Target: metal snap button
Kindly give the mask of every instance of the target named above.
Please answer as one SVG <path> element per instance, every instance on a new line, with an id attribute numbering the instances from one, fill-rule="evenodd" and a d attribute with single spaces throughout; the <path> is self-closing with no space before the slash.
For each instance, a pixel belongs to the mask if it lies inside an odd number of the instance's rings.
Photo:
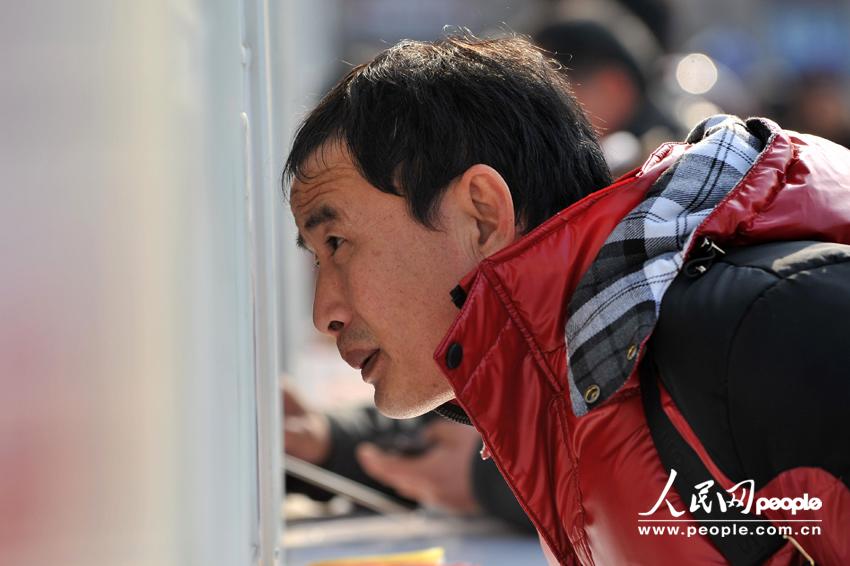
<path id="1" fill-rule="evenodd" d="M 598 385 L 593 384 L 586 388 L 584 394 L 584 398 L 587 403 L 591 404 L 597 401 L 600 395 L 601 391 Z"/>

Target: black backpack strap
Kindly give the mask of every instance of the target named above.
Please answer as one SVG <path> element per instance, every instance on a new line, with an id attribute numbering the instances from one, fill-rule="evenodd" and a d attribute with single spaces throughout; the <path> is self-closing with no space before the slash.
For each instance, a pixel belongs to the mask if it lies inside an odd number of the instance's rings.
<path id="1" fill-rule="evenodd" d="M 673 469 L 678 473 L 673 483 L 683 502 L 688 502 L 695 486 L 710 479 L 715 481 L 709 492 L 709 499 L 714 502 L 709 513 L 701 507 L 691 514 L 697 522 L 709 526 L 734 524 L 729 520 L 740 519 L 752 519 L 752 515 L 745 515 L 738 507 L 728 507 L 724 513 L 717 504 L 718 493 L 724 496 L 724 500 L 728 499 L 728 494 L 720 488 L 717 481 L 704 465 L 697 454 L 679 433 L 662 409 L 657 369 L 649 351 L 641 366 L 641 384 L 642 398 L 649 429 L 661 461 L 668 473 Z M 758 535 L 752 533 L 747 535 L 734 535 L 722 537 L 718 535 L 708 535 L 715 546 L 732 566 L 747 566 L 760 564 L 785 545 L 785 541 L 780 535 Z M 753 531 L 756 525 L 750 522 L 738 524 L 747 526 L 748 530 Z M 720 523 L 703 523 L 703 521 L 722 519 L 726 522 Z"/>

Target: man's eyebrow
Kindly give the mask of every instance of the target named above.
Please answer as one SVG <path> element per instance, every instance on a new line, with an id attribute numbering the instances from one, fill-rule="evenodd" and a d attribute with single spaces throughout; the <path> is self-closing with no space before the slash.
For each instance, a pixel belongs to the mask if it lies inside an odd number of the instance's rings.
<path id="1" fill-rule="evenodd" d="M 339 215 L 335 209 L 327 205 L 323 205 L 310 213 L 307 218 L 304 225 L 305 230 L 310 231 L 314 229 L 322 224 L 334 221 L 339 219 Z M 303 236 L 299 231 L 296 240 L 296 245 L 300 248 L 307 250 Z"/>

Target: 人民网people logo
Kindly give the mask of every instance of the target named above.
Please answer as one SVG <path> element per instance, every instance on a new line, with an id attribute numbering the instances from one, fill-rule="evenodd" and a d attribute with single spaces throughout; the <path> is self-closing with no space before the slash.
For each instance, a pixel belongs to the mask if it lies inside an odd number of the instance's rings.
<path id="1" fill-rule="evenodd" d="M 710 514 L 713 509 L 722 513 L 733 508 L 738 508 L 742 514 L 749 514 L 753 509 L 756 515 L 761 515 L 766 510 L 789 510 L 793 516 L 799 511 L 816 511 L 822 509 L 823 503 L 819 497 L 811 497 L 806 493 L 797 497 L 761 497 L 755 498 L 754 480 L 750 479 L 739 482 L 726 490 L 719 490 L 714 493 L 715 498 L 711 498 L 711 489 L 715 483 L 712 479 L 695 485 L 688 509 L 691 513 L 701 509 Z M 652 516 L 665 502 L 672 516 L 677 517 L 683 515 L 686 511 L 676 509 L 669 499 L 668 495 L 678 473 L 672 468 L 669 478 L 657 501 L 649 511 L 637 513 L 642 516 Z"/>

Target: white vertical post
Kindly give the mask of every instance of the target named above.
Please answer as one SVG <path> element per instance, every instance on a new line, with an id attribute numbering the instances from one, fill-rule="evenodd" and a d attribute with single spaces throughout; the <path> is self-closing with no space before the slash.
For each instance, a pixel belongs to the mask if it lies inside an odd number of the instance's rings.
<path id="1" fill-rule="evenodd" d="M 278 342 L 280 334 L 278 317 L 277 296 L 280 291 L 277 263 L 278 222 L 281 217 L 282 202 L 276 182 L 280 169 L 280 157 L 276 155 L 273 140 L 274 121 L 270 63 L 269 6 L 267 0 L 242 0 L 242 30 L 244 126 L 243 130 L 246 160 L 246 199 L 250 220 L 253 321 L 256 417 L 258 504 L 257 510 L 258 566 L 275 566 L 278 562 L 281 518 L 280 425 Z"/>

